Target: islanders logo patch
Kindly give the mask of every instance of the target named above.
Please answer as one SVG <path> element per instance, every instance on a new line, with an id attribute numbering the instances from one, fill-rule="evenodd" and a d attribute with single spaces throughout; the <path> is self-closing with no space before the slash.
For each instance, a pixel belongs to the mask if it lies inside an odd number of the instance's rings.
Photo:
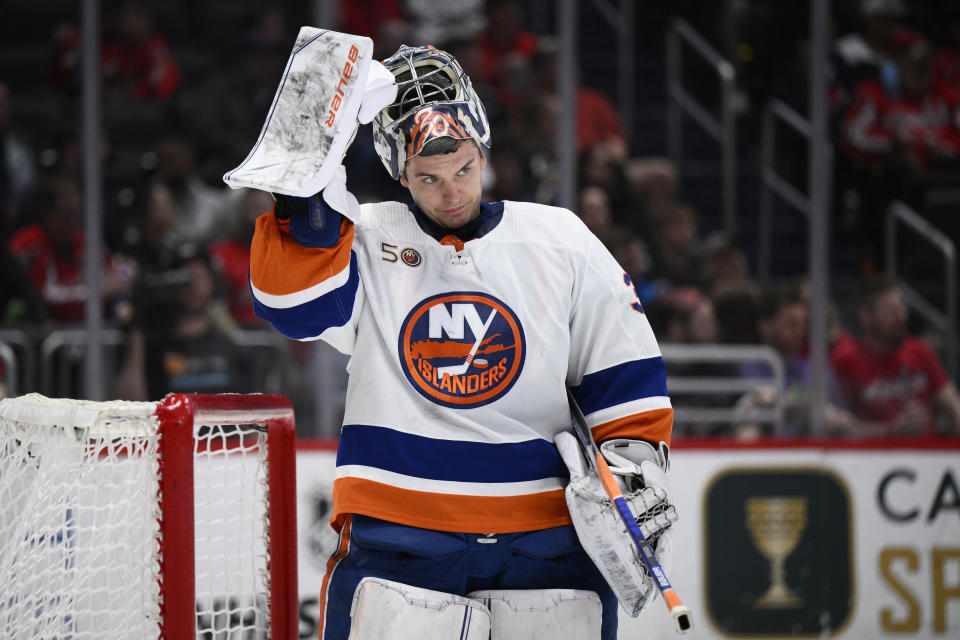
<path id="1" fill-rule="evenodd" d="M 407 316 L 401 328 L 398 347 L 400 363 L 409 382 L 421 395 L 438 404 L 453 408 L 470 408 L 484 405 L 501 397 L 513 386 L 522 369 L 525 356 L 525 341 L 522 326 L 513 311 L 500 300 L 487 294 L 472 292 L 455 292 L 433 296 L 418 303 Z"/>

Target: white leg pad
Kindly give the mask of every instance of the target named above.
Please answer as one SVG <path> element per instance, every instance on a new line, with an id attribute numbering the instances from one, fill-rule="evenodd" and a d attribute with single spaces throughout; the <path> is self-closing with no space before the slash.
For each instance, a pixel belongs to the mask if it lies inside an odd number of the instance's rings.
<path id="1" fill-rule="evenodd" d="M 492 640 L 597 640 L 601 637 L 602 605 L 598 595 L 591 591 L 566 589 L 544 590 L 491 590 L 472 592 L 467 596 L 484 604 L 491 611 Z"/>
<path id="2" fill-rule="evenodd" d="M 488 640 L 490 636 L 490 614 L 482 604 L 473 600 L 452 594 L 424 589 L 380 578 L 363 578 L 355 591 L 351 611 L 351 628 L 349 640 L 454 640 Z"/>

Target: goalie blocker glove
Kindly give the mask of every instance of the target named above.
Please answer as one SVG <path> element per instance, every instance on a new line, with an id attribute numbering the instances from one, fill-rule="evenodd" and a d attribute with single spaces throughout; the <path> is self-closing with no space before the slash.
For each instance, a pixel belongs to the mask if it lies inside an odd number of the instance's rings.
<path id="1" fill-rule="evenodd" d="M 309 27 L 302 27 L 257 141 L 244 161 L 237 167 L 224 175 L 224 182 L 232 188 L 247 187 L 299 197 L 311 197 L 325 188 L 333 180 L 343 157 L 354 138 L 359 124 L 367 124 L 385 107 L 395 101 L 397 87 L 392 73 L 379 62 L 372 59 L 373 43 L 369 38 Z"/>
<path id="2" fill-rule="evenodd" d="M 562 432 L 555 437 L 555 443 L 570 473 L 570 482 L 566 488 L 565 495 L 571 518 L 582 545 L 616 595 L 621 606 L 631 617 L 636 617 L 656 596 L 658 589 L 654 579 L 638 554 L 635 544 L 625 529 L 617 508 L 607 495 L 598 476 L 589 468 L 575 437 L 567 432 Z M 615 454 L 612 471 L 623 476 L 633 474 L 632 483 L 638 488 L 624 495 L 642 533 L 654 548 L 663 569 L 668 572 L 672 545 L 672 525 L 677 519 L 676 508 L 669 502 L 669 486 L 666 480 L 667 446 L 661 448 L 662 454 L 645 442 L 636 440 L 610 440 L 600 447 L 608 462 L 612 457 L 602 448 L 609 443 L 608 449 L 628 449 L 631 458 Z M 641 454 L 642 447 L 635 447 L 633 443 L 643 444 L 648 449 Z M 638 463 L 632 460 L 634 452 L 641 457 Z"/>
<path id="3" fill-rule="evenodd" d="M 667 474 L 669 470 L 669 446 L 662 440 L 656 449 L 647 441 L 635 439 L 611 439 L 603 442 L 599 449 L 629 503 L 632 496 L 662 496 L 663 502 L 661 506 L 653 506 L 648 513 L 648 517 L 655 520 L 659 515 L 656 511 L 669 512 L 673 522 L 677 517 L 675 508 L 670 501 L 671 489 Z M 669 572 L 670 557 L 672 552 L 672 531 L 668 529 L 660 530 L 654 529 L 653 537 L 644 530 L 639 513 L 635 511 L 642 531 L 653 547 L 665 571 Z M 669 521 L 665 526 L 669 528 Z"/>

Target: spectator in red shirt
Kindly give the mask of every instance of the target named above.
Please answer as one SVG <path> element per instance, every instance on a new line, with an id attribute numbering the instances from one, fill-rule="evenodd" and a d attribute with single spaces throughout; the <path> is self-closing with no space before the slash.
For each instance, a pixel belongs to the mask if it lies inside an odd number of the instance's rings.
<path id="1" fill-rule="evenodd" d="M 841 111 L 850 106 L 857 86 L 863 81 L 869 79 L 882 81 L 885 73 L 889 73 L 895 66 L 889 57 L 893 48 L 894 34 L 903 24 L 907 11 L 901 0 L 861 0 L 859 9 L 861 28 L 836 39 L 831 57 L 831 76 L 830 101 L 834 109 Z"/>
<path id="2" fill-rule="evenodd" d="M 181 83 L 182 75 L 162 34 L 155 30 L 152 18 L 147 9 L 135 3 L 130 3 L 123 6 L 115 19 L 115 32 L 108 30 L 102 46 L 101 57 L 103 80 L 108 93 L 124 99 L 143 100 L 166 100 L 172 97 Z M 74 25 L 59 25 L 55 31 L 54 38 L 58 49 L 50 73 L 51 82 L 60 88 L 78 89 L 79 84 L 82 31 Z"/>
<path id="3" fill-rule="evenodd" d="M 488 24 L 478 39 L 480 61 L 479 80 L 502 89 L 511 89 L 504 86 L 517 76 L 517 70 L 525 68 L 531 61 L 539 46 L 536 36 L 523 28 L 523 6 L 515 0 L 487 0 L 487 16 Z"/>
<path id="4" fill-rule="evenodd" d="M 586 86 L 579 82 L 576 88 L 577 112 L 577 154 L 582 154 L 592 147 L 601 146 L 607 148 L 618 162 L 624 162 L 628 153 L 628 145 L 625 132 L 619 114 L 607 96 L 601 92 Z M 535 77 L 536 93 L 556 95 L 556 76 L 557 44 L 547 38 L 540 42 L 536 55 L 532 58 L 532 66 Z"/>
<path id="5" fill-rule="evenodd" d="M 14 234 L 9 243 L 10 254 L 19 263 L 45 304 L 51 319 L 63 323 L 81 323 L 84 319 L 84 305 L 88 295 L 84 278 L 84 237 L 82 227 L 82 203 L 79 189 L 69 180 L 54 178 L 44 183 L 39 190 L 36 206 L 40 221 L 27 225 Z M 102 285 L 102 292 L 105 298 L 111 298 L 130 289 L 134 275 L 128 264 L 118 262 L 107 269 Z"/>
<path id="6" fill-rule="evenodd" d="M 82 203 L 79 190 L 69 181 L 54 179 L 42 185 L 39 191 L 36 205 L 39 221 L 25 226 L 16 232 L 10 239 L 9 252 L 22 265 L 34 287 L 40 294 L 52 319 L 66 323 L 78 323 L 84 320 L 84 302 L 86 295 L 83 278 L 83 258 Z"/>
<path id="7" fill-rule="evenodd" d="M 922 173 L 931 166 L 955 163 L 960 156 L 960 104 L 956 91 L 942 83 L 934 83 L 931 45 L 922 35 L 914 31 L 903 29 L 895 37 L 895 52 L 899 81 L 895 88 L 885 88 L 875 79 L 866 80 L 857 87 L 854 103 L 845 115 L 842 127 L 844 148 L 851 157 L 864 163 L 885 166 L 893 162 L 903 165 L 915 172 Z"/>
<path id="8" fill-rule="evenodd" d="M 883 241 L 882 213 L 893 198 L 910 200 L 920 197 L 931 181 L 956 182 L 956 172 L 960 165 L 960 95 L 947 85 L 934 83 L 930 42 L 916 31 L 901 29 L 896 33 L 893 53 L 897 71 L 893 80 L 883 83 L 876 79 L 865 80 L 857 86 L 853 104 L 845 113 L 840 128 L 840 140 L 846 162 L 840 163 L 850 173 L 844 181 L 858 192 L 856 240 L 860 254 L 862 273 L 869 274 L 881 262 Z"/>
<path id="9" fill-rule="evenodd" d="M 336 8 L 338 15 L 338 30 L 347 33 L 371 37 L 375 39 L 375 46 L 377 46 L 377 38 L 380 28 L 385 22 L 404 19 L 403 3 L 398 0 L 378 0 L 370 2 L 360 3 L 343 0 L 338 0 Z M 380 57 L 375 56 L 376 59 L 382 59 L 387 56 Z M 396 49 L 391 49 L 390 54 Z"/>
<path id="10" fill-rule="evenodd" d="M 942 411 L 952 434 L 960 433 L 960 397 L 955 386 L 948 378 L 939 360 L 924 340 L 906 334 L 907 311 L 901 292 L 894 281 L 882 277 L 866 282 L 861 292 L 857 313 L 862 335 L 833 349 L 830 361 L 837 373 L 849 409 L 857 420 L 856 428 L 859 435 L 880 436 L 933 435 L 937 433 L 935 411 Z"/>
<path id="11" fill-rule="evenodd" d="M 172 55 L 163 35 L 156 31 L 151 16 L 144 7 L 132 3 L 123 7 L 117 19 L 118 35 L 104 43 L 102 54 L 104 79 L 109 84 L 124 90 L 133 100 L 165 100 L 172 96 L 181 83 L 181 72 Z"/>

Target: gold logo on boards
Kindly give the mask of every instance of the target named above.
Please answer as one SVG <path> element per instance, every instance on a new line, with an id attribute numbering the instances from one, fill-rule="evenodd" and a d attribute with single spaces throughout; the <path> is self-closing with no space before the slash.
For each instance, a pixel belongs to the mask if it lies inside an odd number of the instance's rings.
<path id="1" fill-rule="evenodd" d="M 769 496 L 771 497 L 750 497 L 745 500 L 745 524 L 755 546 L 770 563 L 770 586 L 764 594 L 754 601 L 753 606 L 761 609 L 780 608 L 797 608 L 803 605 L 804 600 L 788 587 L 785 566 L 786 560 L 796 548 L 807 525 L 808 498 L 802 497 Z"/>

